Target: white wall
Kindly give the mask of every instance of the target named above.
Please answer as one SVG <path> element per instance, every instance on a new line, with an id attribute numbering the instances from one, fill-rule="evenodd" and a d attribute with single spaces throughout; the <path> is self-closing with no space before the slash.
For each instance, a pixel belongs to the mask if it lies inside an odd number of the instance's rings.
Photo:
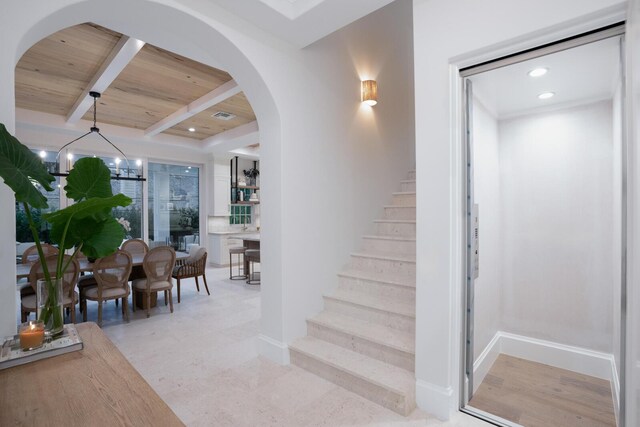
<path id="1" fill-rule="evenodd" d="M 502 240 L 500 174 L 500 149 L 497 120 L 487 108 L 476 97 L 473 106 L 474 186 L 474 198 L 479 207 L 479 276 L 474 282 L 474 361 L 479 356 L 500 329 L 503 308 L 502 297 L 502 270 L 503 248 Z"/>
<path id="2" fill-rule="evenodd" d="M 285 363 L 289 354 L 285 344 L 306 333 L 305 319 L 322 308 L 321 295 L 334 286 L 336 273 L 384 205 L 414 162 L 414 131 L 411 2 L 396 2 L 302 50 L 282 42 L 230 14 L 211 2 L 200 0 L 184 0 L 179 3 L 169 0 L 114 0 L 107 3 L 97 0 L 43 0 L 36 3 L 11 2 L 0 17 L 0 33 L 4 61 L 0 65 L 5 78 L 0 85 L 0 121 L 12 124 L 14 120 L 13 70 L 18 59 L 32 45 L 49 34 L 74 24 L 91 21 L 201 62 L 225 68 L 242 87 L 254 109 L 260 127 L 261 145 L 261 169 L 262 299 L 262 353 Z M 1 332 L 11 332 L 15 317 L 14 290 L 7 288 L 0 293 Z M 360 103 L 360 79 L 375 78 L 379 85 L 379 104 L 372 109 Z M 14 244 L 8 239 L 1 246 L 3 272 L 12 272 Z M 10 236 L 15 231 L 10 219 L 1 225 L 3 234 Z M 12 205 L 10 193 L 0 189 L 0 203 Z M 311 203 L 319 209 L 300 209 Z"/>
<path id="3" fill-rule="evenodd" d="M 614 267 L 611 252 L 613 241 L 613 131 L 611 102 L 607 101 L 574 108 L 499 121 L 503 244 L 502 331 L 612 354 L 613 291 Z"/>
<path id="4" fill-rule="evenodd" d="M 443 418 L 447 418 L 458 408 L 460 392 L 461 318 L 461 298 L 463 263 L 464 206 L 462 195 L 463 181 L 460 101 L 462 97 L 456 68 L 470 65 L 576 34 L 624 19 L 624 2 L 617 0 L 569 0 L 565 1 L 543 0 L 533 3 L 498 0 L 475 1 L 471 0 L 414 0 L 413 16 L 416 106 L 417 215 L 420 220 L 417 226 L 417 266 L 416 395 L 419 406 Z"/>

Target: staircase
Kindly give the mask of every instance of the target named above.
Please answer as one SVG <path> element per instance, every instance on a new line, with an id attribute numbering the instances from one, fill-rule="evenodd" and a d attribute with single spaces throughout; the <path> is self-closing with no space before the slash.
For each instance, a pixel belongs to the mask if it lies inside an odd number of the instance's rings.
<path id="1" fill-rule="evenodd" d="M 324 311 L 307 321 L 307 336 L 294 341 L 290 346 L 291 362 L 336 384 L 403 415 L 408 415 L 415 407 L 415 315 L 416 213 L 415 172 L 411 171 L 407 180 L 401 182 L 401 192 L 393 193 L 393 204 L 384 207 L 384 218 L 375 222 L 375 234 L 364 236 L 362 250 L 352 254 L 348 267 L 338 274 L 339 285 L 333 294 L 324 296 Z"/>

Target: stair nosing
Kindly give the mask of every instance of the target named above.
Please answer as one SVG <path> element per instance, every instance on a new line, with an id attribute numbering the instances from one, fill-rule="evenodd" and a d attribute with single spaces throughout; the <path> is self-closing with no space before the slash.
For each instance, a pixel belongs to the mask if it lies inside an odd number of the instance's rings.
<path id="1" fill-rule="evenodd" d="M 373 221 L 375 222 L 373 223 L 400 223 L 415 224 L 416 222 L 416 220 L 401 220 L 381 219 L 377 219 Z"/>
<path id="2" fill-rule="evenodd" d="M 415 191 L 404 192 L 400 191 L 401 192 L 393 192 L 392 195 L 415 195 L 418 193 Z"/>
<path id="3" fill-rule="evenodd" d="M 391 261 L 404 262 L 416 264 L 416 258 L 413 259 L 395 256 L 388 255 L 384 253 L 364 252 L 352 252 L 350 255 L 353 257 L 368 258 L 372 258 L 380 260 Z"/>
<path id="4" fill-rule="evenodd" d="M 382 240 L 399 241 L 409 241 L 416 242 L 416 238 L 414 237 L 399 236 L 387 235 L 363 235 L 362 238 L 367 239 L 378 239 Z"/>
<path id="5" fill-rule="evenodd" d="M 382 388 L 391 390 L 401 396 L 410 397 L 411 393 L 407 396 L 406 391 L 398 388 L 394 385 L 389 384 L 367 376 L 360 372 L 355 371 L 347 367 L 339 365 L 318 355 L 309 352 L 297 345 L 295 341 L 288 346 L 305 355 L 330 366 L 334 368 L 348 373 Z M 373 358 L 344 348 L 323 340 L 313 337 L 305 336 L 302 340 L 311 338 L 315 341 L 321 341 L 330 346 L 338 348 L 345 352 L 350 353 L 357 354 L 373 361 L 377 364 L 383 364 L 389 366 L 394 371 L 404 371 L 410 374 L 410 371 L 401 368 Z"/>
<path id="6" fill-rule="evenodd" d="M 312 323 L 336 330 L 343 333 L 349 334 L 364 340 L 370 341 L 376 344 L 383 346 L 388 347 L 394 350 L 405 353 L 415 356 L 415 348 L 412 349 L 408 348 L 403 348 L 393 344 L 390 344 L 382 340 L 375 337 L 365 336 L 352 330 L 340 328 L 327 322 L 322 321 L 317 319 L 318 315 L 308 319 L 307 320 L 308 323 Z M 393 331 L 393 328 L 377 325 L 375 325 L 379 328 L 385 328 Z M 366 323 L 358 319 L 353 319 L 357 322 Z M 350 317 L 345 315 L 344 317 Z"/>
<path id="7" fill-rule="evenodd" d="M 415 208 L 418 206 L 416 205 L 385 205 L 382 207 L 386 209 L 391 208 Z"/>
<path id="8" fill-rule="evenodd" d="M 354 270 L 350 269 L 338 273 L 338 277 L 346 277 L 355 279 L 359 279 L 368 281 L 381 283 L 389 285 L 396 286 L 405 287 L 415 289 L 415 278 L 406 277 L 413 283 L 410 284 L 403 281 L 390 281 L 402 276 L 395 275 L 393 279 L 389 278 L 375 278 L 367 276 L 363 270 Z"/>
<path id="9" fill-rule="evenodd" d="M 399 311 L 386 308 L 381 308 L 367 304 L 362 302 L 356 301 L 350 298 L 347 298 L 343 295 L 337 295 L 333 294 L 331 295 L 323 295 L 323 298 L 328 299 L 349 303 L 355 305 L 376 311 L 390 313 L 396 315 L 402 316 L 407 318 L 415 320 L 416 316 L 415 313 L 410 314 L 405 312 L 399 312 Z"/>

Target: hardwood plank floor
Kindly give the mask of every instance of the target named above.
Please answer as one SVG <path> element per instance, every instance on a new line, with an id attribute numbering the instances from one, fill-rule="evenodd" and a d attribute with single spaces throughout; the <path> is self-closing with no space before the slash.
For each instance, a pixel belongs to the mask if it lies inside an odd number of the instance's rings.
<path id="1" fill-rule="evenodd" d="M 476 408 L 528 427 L 543 427 L 560 426 L 565 427 L 616 426 L 611 387 L 609 381 L 530 361 L 501 354 L 496 361 L 474 395 L 469 404 Z"/>

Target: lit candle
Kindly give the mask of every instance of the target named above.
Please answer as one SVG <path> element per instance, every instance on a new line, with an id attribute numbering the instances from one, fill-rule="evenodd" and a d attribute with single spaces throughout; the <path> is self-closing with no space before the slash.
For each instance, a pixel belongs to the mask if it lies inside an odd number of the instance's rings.
<path id="1" fill-rule="evenodd" d="M 73 163 L 73 159 L 74 157 L 72 153 L 68 153 L 67 156 L 67 172 L 68 172 L 72 169 Z"/>
<path id="2" fill-rule="evenodd" d="M 41 347 L 44 341 L 44 323 L 41 321 L 29 321 L 20 325 L 19 334 L 20 346 L 22 350 L 30 350 L 35 349 Z"/>
<path id="3" fill-rule="evenodd" d="M 115 158 L 116 170 L 116 175 L 119 175 L 119 165 L 121 161 L 121 159 L 119 158 Z"/>
<path id="4" fill-rule="evenodd" d="M 141 177 L 143 176 L 143 164 L 142 160 L 138 159 L 136 162 L 136 164 L 138 168 L 138 176 Z"/>

